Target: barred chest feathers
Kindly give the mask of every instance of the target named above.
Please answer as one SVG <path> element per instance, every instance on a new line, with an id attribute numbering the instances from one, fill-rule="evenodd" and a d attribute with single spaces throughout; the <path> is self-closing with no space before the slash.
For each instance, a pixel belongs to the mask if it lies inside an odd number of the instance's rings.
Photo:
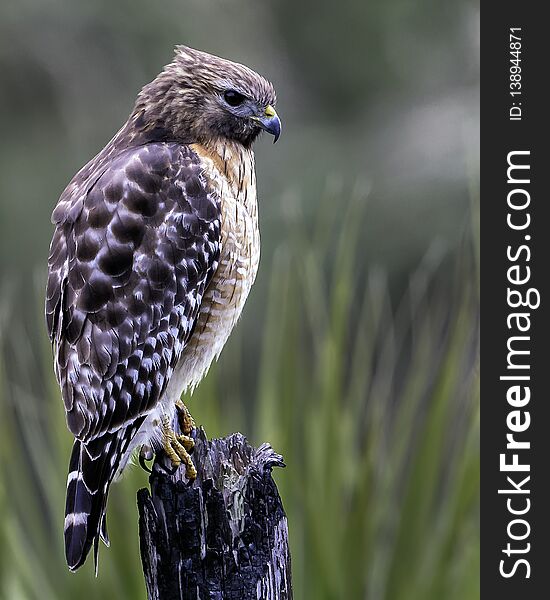
<path id="1" fill-rule="evenodd" d="M 257 273 L 260 254 L 260 243 L 254 157 L 252 150 L 224 141 L 211 149 L 197 144 L 191 146 L 206 167 L 204 172 L 208 184 L 216 190 L 221 200 L 222 220 L 221 232 L 222 240 L 219 264 L 202 300 L 199 316 L 192 336 L 185 348 L 168 385 L 163 404 L 172 403 L 187 389 L 193 390 L 207 372 L 213 360 L 218 358 L 232 330 L 239 318 Z"/>
<path id="2" fill-rule="evenodd" d="M 173 419 L 175 414 L 175 403 L 184 391 L 194 389 L 206 374 L 213 360 L 218 358 L 232 330 L 239 318 L 257 273 L 260 255 L 260 244 L 254 154 L 240 145 L 224 142 L 212 149 L 196 144 L 191 146 L 205 166 L 204 174 L 209 185 L 218 192 L 221 203 L 222 220 L 221 233 L 222 242 L 219 264 L 202 299 L 199 316 L 193 333 L 174 369 L 167 387 L 157 406 L 151 411 L 128 447 L 115 477 L 119 477 L 133 451 L 143 444 L 156 446 L 161 443 L 162 435 L 160 425 L 164 413 Z"/>

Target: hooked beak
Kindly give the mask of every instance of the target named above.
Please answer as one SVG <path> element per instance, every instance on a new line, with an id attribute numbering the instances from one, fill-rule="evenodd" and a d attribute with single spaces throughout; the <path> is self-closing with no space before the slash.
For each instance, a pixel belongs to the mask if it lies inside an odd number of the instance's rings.
<path id="1" fill-rule="evenodd" d="M 281 123 L 279 118 L 274 108 L 270 105 L 268 105 L 265 110 L 264 115 L 260 116 L 256 116 L 252 117 L 258 124 L 260 128 L 274 136 L 274 143 L 277 142 L 281 132 Z"/>

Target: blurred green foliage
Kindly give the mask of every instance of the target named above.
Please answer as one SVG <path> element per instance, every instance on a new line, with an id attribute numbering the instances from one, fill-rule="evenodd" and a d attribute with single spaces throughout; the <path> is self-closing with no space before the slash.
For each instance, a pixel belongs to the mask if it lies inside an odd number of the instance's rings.
<path id="1" fill-rule="evenodd" d="M 198 422 L 214 437 L 244 427 L 255 444 L 267 439 L 284 455 L 289 467 L 275 476 L 289 517 L 296 599 L 357 598 L 400 600 L 476 599 L 478 595 L 478 512 L 479 466 L 477 293 L 474 237 L 466 237 L 459 262 L 445 260 L 434 247 L 411 277 L 409 288 L 400 304 L 393 308 L 383 272 L 361 273 L 360 228 L 366 199 L 360 188 L 352 193 L 341 224 L 327 208 L 336 198 L 326 196 L 315 227 L 305 239 L 302 226 L 290 223 L 284 233 L 290 244 L 277 251 L 270 269 L 269 303 L 259 324 L 264 341 L 260 358 L 253 364 L 245 362 L 243 327 L 231 339 L 222 359 L 188 402 Z M 94 581 L 92 564 L 76 575 L 69 574 L 63 562 L 62 525 L 66 464 L 70 443 L 57 388 L 51 374 L 22 385 L 25 367 L 38 366 L 48 373 L 50 360 L 47 344 L 34 348 L 25 333 L 4 323 L 4 347 L 11 350 L 2 362 L 0 439 L 5 458 L 0 465 L 2 526 L 0 593 L 6 598 L 132 598 L 144 596 L 138 549 L 135 491 L 146 483 L 145 473 L 135 468 L 111 492 L 109 511 L 112 546 L 101 551 L 99 579 Z M 251 406 L 240 385 L 251 369 L 260 371 Z M 440 271 L 454 269 L 452 293 L 441 289 Z"/>
<path id="2" fill-rule="evenodd" d="M 133 467 L 111 491 L 108 515 L 112 547 L 100 550 L 100 576 L 96 581 L 90 564 L 76 575 L 68 574 L 63 560 L 62 529 L 66 471 L 71 442 L 53 374 L 41 309 L 52 207 L 71 175 L 105 144 L 126 118 L 138 90 L 170 59 L 173 45 L 182 43 L 245 62 L 275 81 L 284 131 L 276 147 L 261 142 L 256 146 L 263 246 L 260 272 L 242 319 L 221 358 L 189 401 L 195 417 L 212 438 L 240 430 L 256 444 L 269 440 L 289 465 L 275 475 L 289 518 L 296 599 L 476 600 L 479 596 L 478 250 L 478 7 L 475 1 L 390 0 L 328 2 L 171 0 L 153 3 L 142 0 L 2 0 L 0 12 L 0 512 L 0 599 L 144 598 L 137 537 L 136 489 L 147 484 L 145 473 Z"/>

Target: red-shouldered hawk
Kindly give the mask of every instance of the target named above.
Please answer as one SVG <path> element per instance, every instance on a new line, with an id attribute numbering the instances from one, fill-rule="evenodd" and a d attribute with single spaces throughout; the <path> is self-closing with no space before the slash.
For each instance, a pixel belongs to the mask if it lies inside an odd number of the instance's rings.
<path id="1" fill-rule="evenodd" d="M 188 435 L 192 420 L 179 401 L 183 391 L 196 387 L 220 353 L 240 315 L 256 274 L 260 255 L 253 143 L 262 129 L 278 138 L 281 126 L 275 108 L 274 86 L 249 68 L 187 47 L 177 47 L 175 58 L 139 95 L 128 121 L 102 151 L 76 174 L 61 196 L 51 218 L 55 226 L 50 252 L 46 300 L 47 326 L 54 350 L 55 372 L 60 385 L 70 431 L 75 437 L 68 475 L 65 526 L 66 559 L 71 571 L 82 565 L 93 543 L 96 559 L 99 537 L 108 543 L 105 518 L 108 488 L 138 446 L 163 447 L 175 465 L 184 462 L 190 480 L 197 474 L 187 452 L 194 442 Z M 171 427 L 177 406 L 183 411 L 184 435 L 177 437 Z"/>

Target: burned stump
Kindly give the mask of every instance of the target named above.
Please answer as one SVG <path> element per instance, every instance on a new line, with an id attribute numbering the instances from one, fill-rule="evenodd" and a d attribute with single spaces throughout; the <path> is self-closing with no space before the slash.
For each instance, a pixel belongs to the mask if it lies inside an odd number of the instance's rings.
<path id="1" fill-rule="evenodd" d="M 183 468 L 170 475 L 166 468 L 166 457 L 159 455 L 155 461 L 150 478 L 151 493 L 145 488 L 138 492 L 140 550 L 149 600 L 288 600 L 292 598 L 291 576 L 287 521 L 271 471 L 274 466 L 284 466 L 282 459 L 267 443 L 256 449 L 252 448 L 241 434 L 237 433 L 223 439 L 208 441 L 202 428 L 197 433 L 193 459 L 198 471 L 197 479 L 192 484 L 186 483 Z"/>

